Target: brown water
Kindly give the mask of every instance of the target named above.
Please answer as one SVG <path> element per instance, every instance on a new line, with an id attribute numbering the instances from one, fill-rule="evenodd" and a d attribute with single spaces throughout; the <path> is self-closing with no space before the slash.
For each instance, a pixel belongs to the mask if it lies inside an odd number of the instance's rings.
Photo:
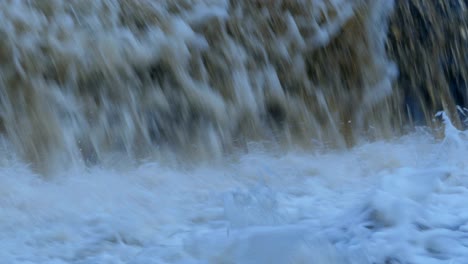
<path id="1" fill-rule="evenodd" d="M 414 123 L 431 121 L 435 112 L 445 109 L 455 117 L 455 104 L 466 103 L 467 52 L 466 1 L 398 1 L 380 0 L 262 0 L 250 1 L 204 0 L 194 1 L 144 0 L 55 0 L 51 1 L 5 0 L 0 3 L 0 131 L 5 152 L 14 153 L 40 171 L 76 164 L 97 164 L 122 156 L 131 160 L 180 158 L 194 160 L 218 158 L 239 150 L 249 151 L 252 141 L 269 148 L 330 146 L 335 147 L 351 146 L 362 138 L 371 139 L 399 135 Z"/>

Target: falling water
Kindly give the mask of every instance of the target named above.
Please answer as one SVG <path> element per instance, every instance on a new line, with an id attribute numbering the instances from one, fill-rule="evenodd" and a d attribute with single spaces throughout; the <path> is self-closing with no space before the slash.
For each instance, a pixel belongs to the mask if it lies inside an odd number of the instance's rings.
<path id="1" fill-rule="evenodd" d="M 461 261 L 468 257 L 462 221 L 466 214 L 453 212 L 465 198 L 467 139 L 466 126 L 468 99 L 468 2 L 464 0 L 120 0 L 0 0 L 0 198 L 0 216 L 6 220 L 0 226 L 1 263 L 227 263 L 427 263 L 445 263 L 437 260 Z M 445 199 L 456 192 L 459 198 Z"/>
<path id="2" fill-rule="evenodd" d="M 20 157 L 43 169 L 51 164 L 76 162 L 99 163 L 110 153 L 119 153 L 134 159 L 163 156 L 170 152 L 189 158 L 203 159 L 228 154 L 237 149 L 245 149 L 249 142 L 266 140 L 285 146 L 297 144 L 308 146 L 315 141 L 338 147 L 353 143 L 358 135 L 367 129 L 365 120 L 379 126 L 384 120 L 367 119 L 370 111 L 392 93 L 391 83 L 397 75 L 396 66 L 386 58 L 385 46 L 388 18 L 392 9 L 391 1 L 134 1 L 2 1 L 0 31 L 3 37 L 0 41 L 2 100 L 0 111 L 1 130 L 6 140 Z"/>

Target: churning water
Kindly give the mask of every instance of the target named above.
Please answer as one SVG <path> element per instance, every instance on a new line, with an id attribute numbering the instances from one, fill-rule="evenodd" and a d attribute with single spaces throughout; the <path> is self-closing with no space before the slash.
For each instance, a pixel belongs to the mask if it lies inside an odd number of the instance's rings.
<path id="1" fill-rule="evenodd" d="M 2 0 L 0 10 L 0 263 L 242 263 L 468 263 L 468 134 L 462 130 L 465 119 L 467 46 L 466 1 L 441 1 L 338 0 Z"/>

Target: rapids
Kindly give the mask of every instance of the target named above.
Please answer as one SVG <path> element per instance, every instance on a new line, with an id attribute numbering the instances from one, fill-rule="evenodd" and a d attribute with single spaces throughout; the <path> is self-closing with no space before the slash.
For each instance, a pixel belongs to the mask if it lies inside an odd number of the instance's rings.
<path id="1" fill-rule="evenodd" d="M 409 0 L 22 0 L 0 0 L 0 263 L 46 263 L 59 264 L 126 263 L 131 264 L 182 263 L 288 263 L 385 264 L 468 263 L 468 160 L 468 108 L 467 86 L 468 52 L 467 1 Z"/>

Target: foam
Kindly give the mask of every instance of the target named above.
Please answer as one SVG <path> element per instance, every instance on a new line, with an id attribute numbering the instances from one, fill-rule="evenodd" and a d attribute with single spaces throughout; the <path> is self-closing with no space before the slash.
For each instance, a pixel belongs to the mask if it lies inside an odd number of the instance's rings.
<path id="1" fill-rule="evenodd" d="M 392 261 L 419 263 L 463 263 L 468 253 L 465 236 L 467 215 L 464 210 L 466 197 L 466 138 L 456 141 L 458 145 L 434 139 L 426 134 L 420 133 L 391 141 L 362 144 L 348 152 L 330 151 L 319 153 L 292 152 L 288 154 L 276 155 L 259 152 L 246 155 L 238 161 L 200 166 L 187 170 L 151 163 L 124 170 L 108 168 L 70 171 L 53 179 L 42 179 L 16 161 L 4 162 L 0 171 L 2 201 L 0 207 L 3 218 L 0 228 L 1 261 L 11 263 L 90 263 L 101 262 L 124 263 L 306 263 L 380 263 Z M 453 151 L 459 155 L 450 155 L 450 159 L 440 158 Z"/>

